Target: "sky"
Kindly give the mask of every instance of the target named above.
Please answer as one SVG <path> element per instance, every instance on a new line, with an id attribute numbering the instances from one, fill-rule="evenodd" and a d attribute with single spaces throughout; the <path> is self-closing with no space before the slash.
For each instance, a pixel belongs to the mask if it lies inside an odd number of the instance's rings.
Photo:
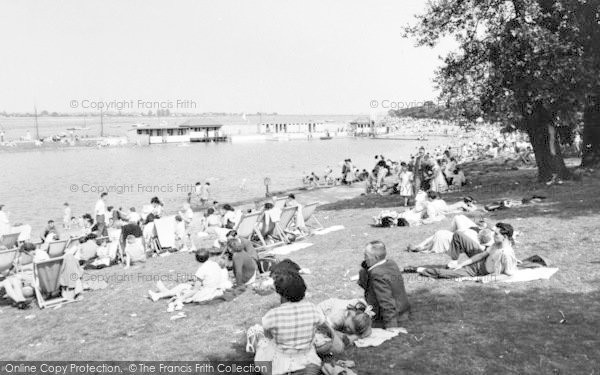
<path id="1" fill-rule="evenodd" d="M 404 106 L 436 98 L 433 82 L 434 72 L 453 43 L 446 41 L 435 48 L 415 47 L 413 40 L 402 38 L 402 27 L 424 10 L 425 1 L 366 1 L 344 0 L 319 1 L 253 0 L 174 1 L 152 0 L 113 1 L 3 0 L 0 4 L 0 111 L 32 113 L 33 109 L 63 112 L 91 112 L 103 105 L 108 109 L 120 107 L 136 112 L 168 107 L 173 112 L 219 112 L 242 113 L 271 112 L 295 114 L 353 114 Z"/>

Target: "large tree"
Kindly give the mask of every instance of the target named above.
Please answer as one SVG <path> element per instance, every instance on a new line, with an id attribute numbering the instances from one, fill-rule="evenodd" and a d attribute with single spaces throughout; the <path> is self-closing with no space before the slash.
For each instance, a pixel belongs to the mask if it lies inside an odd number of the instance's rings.
<path id="1" fill-rule="evenodd" d="M 577 113 L 584 110 L 592 114 L 587 116 L 585 129 L 593 128 L 586 123 L 598 112 L 589 98 L 600 86 L 597 47 L 588 37 L 590 29 L 598 30 L 598 11 L 590 13 L 590 9 L 598 9 L 598 0 L 592 5 L 581 0 L 439 0 L 429 2 L 425 13 L 417 17 L 417 23 L 407 28 L 407 36 L 416 37 L 418 45 L 432 46 L 445 36 L 453 35 L 458 43 L 458 50 L 445 57 L 443 67 L 437 72 L 436 81 L 441 90 L 442 99 L 468 117 L 483 116 L 491 120 L 514 126 L 528 133 L 536 156 L 539 180 L 547 180 L 554 173 L 567 174 L 558 144 L 557 129 L 564 127 L 573 128 L 577 123 Z"/>

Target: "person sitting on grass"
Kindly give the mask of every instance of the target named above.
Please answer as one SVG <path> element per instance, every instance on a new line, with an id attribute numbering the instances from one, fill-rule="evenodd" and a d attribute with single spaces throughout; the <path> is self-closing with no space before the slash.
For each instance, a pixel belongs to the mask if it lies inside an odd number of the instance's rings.
<path id="1" fill-rule="evenodd" d="M 222 219 L 220 215 L 216 213 L 215 208 L 211 207 L 207 209 L 206 214 L 206 228 L 215 227 L 219 228 L 222 227 Z"/>
<path id="2" fill-rule="evenodd" d="M 0 289 L 4 289 L 5 295 L 13 301 L 13 306 L 19 309 L 26 309 L 30 307 L 31 298 L 34 294 L 33 285 L 33 263 L 22 265 L 20 272 L 14 272 L 11 270 L 4 280 L 0 281 Z M 19 251 L 33 258 L 33 262 L 35 262 L 49 259 L 48 253 L 40 249 L 36 249 L 36 246 L 31 243 L 25 243 L 20 247 Z"/>
<path id="3" fill-rule="evenodd" d="M 517 270 L 517 260 L 513 248 L 513 228 L 510 224 L 502 223 L 497 223 L 494 229 L 494 243 L 484 251 L 472 256 L 464 262 L 456 263 L 449 265 L 452 268 L 439 268 L 409 267 L 405 268 L 403 272 L 417 272 L 425 276 L 436 278 L 453 278 L 474 277 L 490 275 L 499 278 L 504 278 L 514 274 Z"/>
<path id="4" fill-rule="evenodd" d="M 387 329 L 393 330 L 399 326 L 399 322 L 407 319 L 410 311 L 410 305 L 407 297 L 401 272 L 396 262 L 390 259 L 386 259 L 386 248 L 383 242 L 379 241 L 373 241 L 366 245 L 364 256 L 364 260 L 361 265 L 358 283 L 364 290 L 366 302 L 373 307 L 375 323 Z"/>
<path id="5" fill-rule="evenodd" d="M 256 352 L 254 360 L 257 364 L 263 362 L 271 362 L 271 375 L 277 375 L 287 374 L 296 372 L 309 375 L 321 374 L 321 367 L 322 361 L 318 355 L 314 344 L 317 328 L 327 329 L 326 319 L 321 310 L 312 303 L 305 301 L 306 285 L 300 274 L 296 272 L 283 272 L 275 273 L 274 278 L 275 291 L 281 296 L 281 305 L 268 311 L 262 319 L 262 325 L 256 325 L 250 328 L 247 333 L 248 342 L 247 351 Z M 330 330 L 331 335 L 335 334 Z"/>
<path id="6" fill-rule="evenodd" d="M 132 263 L 141 262 L 146 262 L 146 255 L 144 247 L 141 239 L 137 238 L 133 235 L 128 235 L 126 239 L 126 244 L 124 253 L 124 261 L 125 265 L 124 268 L 129 269 Z"/>
<path id="7" fill-rule="evenodd" d="M 228 247 L 232 252 L 232 263 L 235 280 L 235 284 L 239 286 L 252 284 L 256 280 L 257 268 L 257 263 L 244 249 L 240 242 L 232 240 L 228 243 Z"/>
<path id="8" fill-rule="evenodd" d="M 493 234 L 488 230 L 484 230 L 485 221 L 478 225 L 463 215 L 456 215 L 453 220 L 450 230 L 439 230 L 422 242 L 415 246 L 409 245 L 406 251 L 415 252 L 448 253 L 453 260 L 457 260 L 461 253 L 465 253 L 469 257 L 484 250 L 493 240 Z"/>
<path id="9" fill-rule="evenodd" d="M 230 230 L 226 235 L 228 247 L 228 251 L 233 254 L 230 247 L 233 242 L 236 242 L 240 244 L 244 250 L 250 257 L 256 261 L 258 261 L 259 257 L 257 252 L 252 243 L 248 238 L 239 237 L 236 230 Z"/>
<path id="10" fill-rule="evenodd" d="M 195 258 L 197 262 L 201 264 L 194 276 L 189 282 L 183 283 L 169 289 L 159 280 L 155 285 L 160 292 L 148 291 L 150 298 L 155 302 L 163 298 L 172 298 L 169 304 L 167 312 L 183 309 L 183 303 L 206 301 L 222 294 L 223 290 L 231 288 L 231 284 L 219 264 L 214 260 L 210 258 L 209 250 L 202 248 L 195 252 Z"/>

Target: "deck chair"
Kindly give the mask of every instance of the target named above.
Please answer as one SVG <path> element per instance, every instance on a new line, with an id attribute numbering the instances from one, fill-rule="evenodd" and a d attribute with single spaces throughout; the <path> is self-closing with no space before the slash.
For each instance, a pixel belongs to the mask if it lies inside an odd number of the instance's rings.
<path id="1" fill-rule="evenodd" d="M 0 237 L 0 246 L 4 246 L 8 249 L 12 249 L 17 247 L 18 240 L 20 233 L 21 232 L 17 232 L 15 233 L 5 234 L 1 236 Z"/>
<path id="2" fill-rule="evenodd" d="M 69 240 L 60 240 L 56 241 L 53 241 L 48 243 L 48 254 L 50 258 L 55 258 L 63 256 L 65 251 L 67 247 L 67 242 L 68 244 Z"/>
<path id="3" fill-rule="evenodd" d="M 278 210 L 282 210 L 284 209 L 287 198 L 288 197 L 281 197 L 283 198 L 278 198 L 274 199 L 274 207 L 280 209 Z"/>
<path id="4" fill-rule="evenodd" d="M 156 239 L 160 250 L 174 249 L 176 247 L 175 240 L 175 216 L 168 216 L 153 220 Z"/>
<path id="5" fill-rule="evenodd" d="M 282 227 L 278 224 L 282 221 L 276 222 L 270 221 L 269 225 L 265 225 L 265 218 L 263 213 L 259 219 L 259 225 L 262 221 L 262 226 L 257 225 L 255 232 L 256 236 L 259 240 L 258 242 L 254 242 L 257 251 L 267 250 L 290 242 L 286 235 L 281 228 Z M 266 240 L 270 237 L 276 239 L 275 243 L 267 244 Z M 289 207 L 292 209 L 297 209 L 294 207 Z"/>
<path id="6" fill-rule="evenodd" d="M 285 207 L 282 211 L 280 218 L 280 221 L 275 225 L 278 227 L 279 231 L 285 234 L 288 233 L 292 233 L 291 223 L 292 223 L 297 214 L 297 206 L 291 207 Z M 286 242 L 290 242 L 286 234 Z"/>
<path id="7" fill-rule="evenodd" d="M 1 250 L 0 251 L 0 277 L 1 279 L 3 274 L 4 274 L 11 269 L 16 258 L 17 257 L 18 249 L 14 248 L 13 249 Z"/>
<path id="8" fill-rule="evenodd" d="M 307 227 L 312 229 L 319 230 L 324 228 L 315 215 L 315 211 L 318 206 L 319 202 L 314 202 L 304 206 L 302 212 L 304 222 Z M 314 223 L 313 225 L 309 224 L 309 221 L 313 221 Z"/>
<path id="9" fill-rule="evenodd" d="M 33 269 L 34 288 L 39 308 L 41 309 L 66 303 L 75 302 L 75 300 L 65 298 L 61 296 L 61 289 L 59 283 L 59 276 L 64 257 L 58 257 L 38 262 L 34 262 Z"/>
<path id="10" fill-rule="evenodd" d="M 250 239 L 255 232 L 255 229 L 257 225 L 259 217 L 260 217 L 260 213 L 246 213 L 248 214 L 243 214 L 237 224 L 233 229 L 237 232 L 238 236 L 243 238 Z"/>

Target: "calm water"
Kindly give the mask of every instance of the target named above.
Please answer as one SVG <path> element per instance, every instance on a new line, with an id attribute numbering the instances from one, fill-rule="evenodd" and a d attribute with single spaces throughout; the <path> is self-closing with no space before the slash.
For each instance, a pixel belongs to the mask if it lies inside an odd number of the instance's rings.
<path id="1" fill-rule="evenodd" d="M 321 176 L 327 164 L 333 168 L 336 176 L 341 174 L 341 161 L 350 157 L 358 168 L 373 168 L 375 154 L 382 154 L 395 160 L 405 160 L 422 144 L 429 148 L 447 144 L 452 138 L 432 138 L 426 142 L 342 138 L 326 141 L 321 140 L 230 144 L 191 144 L 187 147 L 172 145 L 158 145 L 136 148 L 72 149 L 8 153 L 0 153 L 0 167 L 2 171 L 2 182 L 0 186 L 0 203 L 4 205 L 12 223 L 22 222 L 31 224 L 35 233 L 40 232 L 46 221 L 51 218 L 62 220 L 63 202 L 69 202 L 75 216 L 92 211 L 100 190 L 109 190 L 109 205 L 126 208 L 134 205 L 138 210 L 154 196 L 159 196 L 165 203 L 165 210 L 173 212 L 184 202 L 193 184 L 198 181 L 211 181 L 211 197 L 222 203 L 264 196 L 264 177 L 271 177 L 271 191 L 301 186 L 303 173 L 315 172 Z"/>

